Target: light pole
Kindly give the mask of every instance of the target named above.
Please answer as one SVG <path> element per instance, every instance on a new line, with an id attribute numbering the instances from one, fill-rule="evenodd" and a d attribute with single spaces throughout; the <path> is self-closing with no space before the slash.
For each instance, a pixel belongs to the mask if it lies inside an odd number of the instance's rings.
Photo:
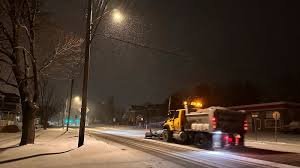
<path id="1" fill-rule="evenodd" d="M 85 49 L 85 53 L 84 70 L 84 74 L 82 92 L 82 100 L 80 124 L 79 132 L 78 147 L 82 146 L 84 143 L 85 126 L 87 109 L 87 101 L 88 83 L 89 73 L 90 55 L 92 36 L 92 0 L 88 0 L 87 20 L 86 24 L 86 28 Z M 151 47 L 141 44 L 109 36 L 104 36 L 104 37 L 122 42 L 135 46 L 153 50 L 163 53 L 183 56 L 179 54 L 178 54 L 162 49 Z M 123 21 L 124 20 L 124 16 L 119 10 L 115 9 L 112 14 L 114 22 L 119 23 Z M 99 19 L 101 20 L 102 17 L 98 17 L 100 18 L 96 18 L 96 20 Z M 97 28 L 97 24 L 95 27 Z"/>
<path id="2" fill-rule="evenodd" d="M 79 132 L 78 147 L 82 146 L 84 144 L 85 124 L 86 123 L 87 103 L 88 84 L 89 74 L 90 55 L 92 36 L 92 24 L 93 20 L 92 15 L 93 17 L 92 8 L 92 4 L 93 6 L 92 0 L 88 0 L 87 20 L 86 24 L 86 28 L 85 47 L 85 53 L 84 70 L 84 74 L 82 92 L 82 100 L 80 124 Z M 113 13 L 113 17 L 114 21 L 119 23 L 120 21 L 121 23 L 124 18 L 125 17 L 121 14 L 119 10 L 114 10 Z M 97 28 L 98 24 L 99 24 L 102 17 L 101 15 L 100 17 L 95 20 L 100 19 L 98 22 L 95 27 Z M 108 1 L 102 5 L 105 7 Z M 103 10 L 105 9 L 104 7 Z"/>
<path id="3" fill-rule="evenodd" d="M 82 146 L 84 144 L 85 124 L 86 120 L 87 102 L 88 83 L 89 73 L 90 55 L 91 43 L 92 33 L 91 35 L 92 23 L 92 0 L 88 0 L 88 9 L 86 26 L 86 30 L 85 47 L 85 52 L 84 71 L 84 75 L 82 91 L 82 101 L 81 112 L 80 125 L 79 132 L 78 147 Z"/>
<path id="4" fill-rule="evenodd" d="M 72 97 L 73 91 L 74 79 L 72 79 L 71 82 L 71 88 L 70 93 L 69 104 L 68 111 L 67 122 L 67 126 L 66 131 L 68 131 L 69 126 L 70 114 L 72 103 Z"/>

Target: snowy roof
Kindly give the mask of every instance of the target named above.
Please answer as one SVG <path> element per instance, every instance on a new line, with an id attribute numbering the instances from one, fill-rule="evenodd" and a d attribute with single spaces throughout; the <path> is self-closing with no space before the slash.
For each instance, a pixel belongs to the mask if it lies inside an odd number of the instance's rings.
<path id="1" fill-rule="evenodd" d="M 243 111 L 238 111 L 224 107 L 216 106 L 211 106 L 211 107 L 203 109 L 199 109 L 196 111 L 190 112 L 187 114 L 185 114 L 191 116 L 196 115 L 211 114 L 218 110 L 222 111 L 223 112 L 232 112 L 239 113 L 243 113 Z"/>
<path id="2" fill-rule="evenodd" d="M 243 105 L 227 107 L 231 109 L 242 110 L 255 110 L 262 109 L 266 110 L 267 109 L 284 108 L 300 108 L 300 103 L 291 102 L 282 101 L 278 102 L 264 103 L 255 104 L 245 105 Z"/>

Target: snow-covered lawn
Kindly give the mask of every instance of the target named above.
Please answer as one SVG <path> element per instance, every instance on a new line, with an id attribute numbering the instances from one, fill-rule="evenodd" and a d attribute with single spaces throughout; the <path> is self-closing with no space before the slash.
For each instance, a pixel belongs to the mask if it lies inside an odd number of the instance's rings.
<path id="1" fill-rule="evenodd" d="M 256 139 L 256 135 L 253 133 L 247 133 L 246 136 L 246 146 L 252 147 L 254 148 L 272 150 L 276 151 L 289 152 L 300 153 L 300 135 L 298 134 L 288 134 L 278 133 L 277 139 L 277 143 L 275 140 L 274 133 L 272 132 L 259 132 L 257 136 L 257 141 Z"/>
<path id="2" fill-rule="evenodd" d="M 70 167 L 74 168 L 79 167 L 91 168 L 106 167 L 139 167 L 137 168 L 146 167 L 148 168 L 153 167 L 172 167 L 176 168 L 180 166 L 151 155 L 117 144 L 107 141 L 103 141 L 97 140 L 87 134 L 85 137 L 85 145 L 77 149 L 78 134 L 77 130 L 72 129 L 72 130 L 66 133 L 61 129 L 49 129 L 45 131 L 43 130 L 37 132 L 37 136 L 35 144 L 18 147 L 20 136 L 19 134 L 6 134 L 0 133 L 0 168 L 11 168 L 26 167 L 30 168 L 41 167 L 62 167 L 66 168 Z"/>
<path id="3" fill-rule="evenodd" d="M 280 143 L 291 144 L 300 145 L 300 134 L 286 134 L 279 132 L 277 134 L 277 142 Z M 271 142 L 275 142 L 275 133 L 273 132 L 258 132 L 257 135 L 257 141 Z M 250 132 L 246 134 L 246 136 L 247 140 L 256 141 L 256 134 Z"/>

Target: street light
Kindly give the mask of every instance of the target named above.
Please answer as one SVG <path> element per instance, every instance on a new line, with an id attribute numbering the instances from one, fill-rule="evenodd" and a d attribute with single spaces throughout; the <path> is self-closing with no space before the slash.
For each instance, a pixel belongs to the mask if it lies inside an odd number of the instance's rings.
<path id="1" fill-rule="evenodd" d="M 114 9 L 112 12 L 112 18 L 115 23 L 120 23 L 124 20 L 124 16 L 118 9 Z"/>
<path id="2" fill-rule="evenodd" d="M 75 109 L 79 109 L 79 113 L 81 111 L 81 107 L 82 103 L 81 101 L 82 101 L 80 96 L 77 96 L 73 98 L 73 102 L 74 106 Z"/>
<path id="3" fill-rule="evenodd" d="M 88 0 L 88 6 L 86 24 L 86 29 L 85 34 L 86 32 L 85 43 L 85 52 L 83 79 L 82 92 L 81 115 L 79 133 L 78 143 L 78 147 L 82 146 L 84 143 L 85 125 L 86 121 L 87 105 L 88 83 L 89 75 L 90 54 L 91 50 L 92 34 L 92 26 L 93 22 L 92 15 L 92 0 Z M 113 18 L 113 20 L 117 23 L 119 23 L 123 21 L 124 17 L 119 10 L 115 9 L 112 14 Z M 103 4 L 106 6 L 107 2 L 106 4 Z M 98 25 L 100 22 L 99 20 Z M 102 15 L 100 18 L 101 19 Z"/>
<path id="4" fill-rule="evenodd" d="M 81 100 L 82 99 L 78 96 L 77 96 L 75 97 L 74 98 L 74 102 L 79 103 Z"/>

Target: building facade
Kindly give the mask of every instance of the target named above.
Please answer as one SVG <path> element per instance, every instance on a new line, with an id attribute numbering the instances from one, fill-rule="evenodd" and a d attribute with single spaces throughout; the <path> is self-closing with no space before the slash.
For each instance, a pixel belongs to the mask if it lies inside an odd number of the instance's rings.
<path id="1" fill-rule="evenodd" d="M 163 120 L 166 118 L 167 112 L 166 108 L 164 104 L 148 104 L 144 105 L 132 105 L 129 107 L 124 115 L 125 120 L 127 120 L 128 124 L 133 125 L 138 125 L 142 124 L 143 125 L 147 123 L 158 122 Z"/>
<path id="2" fill-rule="evenodd" d="M 0 55 L 1 56 L 0 65 L 0 128 L 7 125 L 11 125 L 16 124 L 17 120 L 21 120 L 16 117 L 20 117 L 21 109 L 20 98 L 17 83 L 14 74 L 12 70 L 12 64 L 10 60 L 6 57 L 2 55 Z"/>
<path id="3" fill-rule="evenodd" d="M 278 126 L 276 127 L 280 130 L 284 125 L 288 125 L 290 122 L 295 121 L 300 121 L 300 103 L 288 102 L 280 102 L 264 103 L 258 104 L 244 105 L 228 107 L 235 110 L 242 110 L 246 111 L 247 115 L 247 119 L 249 127 L 249 131 L 254 131 L 256 127 L 257 131 L 273 131 L 275 127 L 275 123 Z M 274 112 L 279 112 L 280 116 L 276 123 L 273 115 Z"/>

